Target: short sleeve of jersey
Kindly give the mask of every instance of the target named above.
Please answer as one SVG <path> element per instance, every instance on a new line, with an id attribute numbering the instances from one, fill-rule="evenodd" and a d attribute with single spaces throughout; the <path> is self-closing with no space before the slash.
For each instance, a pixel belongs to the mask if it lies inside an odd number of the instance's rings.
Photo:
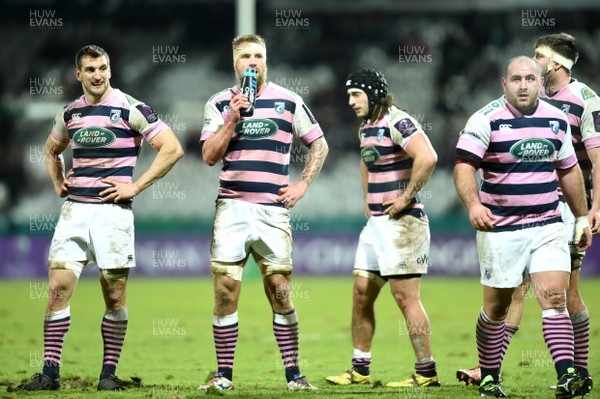
<path id="1" fill-rule="evenodd" d="M 489 146 L 491 137 L 491 128 L 489 120 L 485 115 L 480 112 L 477 112 L 470 117 L 467 122 L 464 129 L 460 133 L 456 149 L 461 150 L 473 154 L 482 160 Z"/>
<path id="2" fill-rule="evenodd" d="M 304 103 L 301 97 L 295 94 L 295 97 L 296 106 L 293 121 L 293 127 L 294 135 L 305 145 L 309 145 L 317 139 L 323 136 L 323 132 L 312 113 Z"/>
<path id="3" fill-rule="evenodd" d="M 571 130 L 570 126 L 567 122 L 567 129 L 560 149 L 557 154 L 557 160 L 556 169 L 567 169 L 577 164 L 577 158 L 574 149 L 572 141 Z"/>
<path id="4" fill-rule="evenodd" d="M 210 137 L 218 132 L 225 122 L 223 116 L 216 106 L 217 105 L 210 100 L 205 104 L 204 113 L 204 118 L 202 131 L 200 140 L 204 141 Z"/>
<path id="5" fill-rule="evenodd" d="M 58 143 L 65 143 L 69 142 L 69 138 L 67 129 L 64 120 L 64 114 L 66 107 L 58 112 L 55 117 L 51 134 L 54 140 Z"/>
<path id="6" fill-rule="evenodd" d="M 169 127 L 161 120 L 155 110 L 143 103 L 139 102 L 131 105 L 129 122 L 133 130 L 143 135 L 147 142 L 149 141 L 161 131 Z"/>
<path id="7" fill-rule="evenodd" d="M 412 138 L 420 134 L 424 134 L 424 131 L 418 121 L 405 112 L 399 110 L 391 112 L 390 119 L 390 135 L 393 142 L 399 145 L 405 150 Z"/>
<path id="8" fill-rule="evenodd" d="M 581 133 L 586 149 L 591 149 L 600 147 L 600 99 L 596 94 L 596 93 L 586 86 L 582 90 L 582 96 L 584 100 L 584 108 L 581 120 Z"/>

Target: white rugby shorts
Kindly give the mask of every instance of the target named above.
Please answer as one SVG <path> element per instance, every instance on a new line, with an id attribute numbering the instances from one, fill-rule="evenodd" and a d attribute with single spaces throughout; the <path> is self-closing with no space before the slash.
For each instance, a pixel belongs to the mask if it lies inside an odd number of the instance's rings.
<path id="1" fill-rule="evenodd" d="M 573 244 L 574 240 L 575 226 L 576 219 L 566 202 L 562 201 L 559 201 L 558 209 L 560 210 L 562 219 L 565 226 L 565 238 L 568 242 L 570 254 L 572 255 L 573 262 L 572 269 L 580 268 L 582 265 L 582 260 L 585 255 L 585 251 L 583 252 L 578 252 L 577 247 Z"/>
<path id="2" fill-rule="evenodd" d="M 134 252 L 134 219 L 132 209 L 128 206 L 116 204 L 91 204 L 66 201 L 61 208 L 61 214 L 54 233 L 50 247 L 48 262 L 88 262 L 86 268 L 96 264 L 101 269 L 131 268 L 135 267 Z"/>
<path id="3" fill-rule="evenodd" d="M 497 288 L 515 288 L 521 284 L 525 275 L 534 273 L 552 271 L 561 271 L 570 272 L 570 257 L 563 223 L 558 222 L 545 225 L 525 228 L 513 231 L 495 232 L 477 232 L 477 241 L 482 285 Z"/>
<path id="4" fill-rule="evenodd" d="M 292 270 L 292 236 L 289 211 L 282 207 L 268 206 L 230 199 L 218 199 L 216 205 L 211 246 L 211 269 L 213 273 L 226 274 L 237 280 L 241 280 L 241 269 L 237 272 L 222 272 L 223 267 L 215 266 L 224 263 L 235 263 L 242 262 L 240 268 L 244 266 L 245 261 L 250 253 L 258 255 L 255 259 L 261 268 L 262 273 L 267 275 L 275 273 L 289 274 Z"/>
<path id="5" fill-rule="evenodd" d="M 371 216 L 361 232 L 355 258 L 354 275 L 362 275 L 362 271 L 378 271 L 383 277 L 388 276 L 411 274 L 426 274 L 428 268 L 430 244 L 430 233 L 428 221 L 409 215 L 405 215 L 396 220 L 389 219 L 388 215 Z"/>

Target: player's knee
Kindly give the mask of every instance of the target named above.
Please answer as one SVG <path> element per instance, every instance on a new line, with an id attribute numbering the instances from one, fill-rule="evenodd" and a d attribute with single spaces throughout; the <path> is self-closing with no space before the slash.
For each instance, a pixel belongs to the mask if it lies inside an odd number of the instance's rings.
<path id="1" fill-rule="evenodd" d="M 567 296 L 565 290 L 557 289 L 550 289 L 540 292 L 540 300 L 545 304 L 544 308 L 563 309 L 567 307 Z"/>
<path id="2" fill-rule="evenodd" d="M 396 302 L 402 311 L 403 310 L 411 308 L 412 306 L 419 305 L 420 299 L 418 295 L 414 293 L 408 292 L 400 291 L 398 292 L 394 292 L 393 295 Z"/>

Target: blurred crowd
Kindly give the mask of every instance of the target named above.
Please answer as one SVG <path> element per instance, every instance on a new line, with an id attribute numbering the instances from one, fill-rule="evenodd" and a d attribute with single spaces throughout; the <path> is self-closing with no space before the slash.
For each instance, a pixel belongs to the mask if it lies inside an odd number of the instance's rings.
<path id="1" fill-rule="evenodd" d="M 573 75 L 596 90 L 600 91 L 600 47 L 599 9 L 548 10 L 543 18 L 551 22 L 551 29 L 526 26 L 521 8 L 494 12 L 458 11 L 452 12 L 383 10 L 365 11 L 297 6 L 293 12 L 283 13 L 269 2 L 257 2 L 256 31 L 267 40 L 270 80 L 302 95 L 325 132 L 331 151 L 322 177 L 332 192 L 361 193 L 358 178 L 358 122 L 348 105 L 344 86 L 345 78 L 352 70 L 363 67 L 377 68 L 384 73 L 397 103 L 422 123 L 439 155 L 439 162 L 432 185 L 441 192 L 454 192 L 450 176 L 457 136 L 470 114 L 501 94 L 500 79 L 506 59 L 519 54 L 532 55 L 534 39 L 544 34 L 564 31 L 575 35 L 580 42 L 581 54 Z M 4 7 L 0 22 L 0 34 L 7 39 L 0 48 L 0 120 L 3 130 L 0 146 L 0 207 L 3 219 L 18 223 L 29 208 L 55 207 L 56 201 L 43 164 L 42 147 L 57 109 L 82 94 L 80 86 L 73 76 L 75 51 L 83 45 L 93 43 L 104 47 L 111 55 L 112 85 L 149 103 L 173 128 L 185 146 L 186 156 L 174 174 L 189 200 L 195 199 L 195 190 L 206 193 L 205 186 L 196 184 L 199 173 L 208 173 L 212 192 L 216 192 L 216 171 L 205 172 L 201 164 L 199 143 L 204 104 L 212 94 L 234 84 L 230 43 L 235 33 L 234 2 L 176 2 L 164 5 L 149 1 L 113 1 L 98 9 L 91 3 L 25 3 Z M 59 28 L 31 27 L 31 10 L 53 9 L 52 19 L 62 19 Z M 212 197 L 195 212 L 182 213 L 179 205 L 173 206 L 172 217 L 210 217 Z M 324 208 L 330 212 L 355 213 L 354 205 L 326 200 Z M 452 193 L 437 210 L 442 213 L 462 209 Z M 153 55 L 160 52 L 176 55 L 179 62 L 159 63 Z M 301 168 L 301 150 L 292 148 L 292 167 Z M 157 203 L 163 213 L 171 208 Z M 145 205 L 139 209 L 143 218 Z"/>

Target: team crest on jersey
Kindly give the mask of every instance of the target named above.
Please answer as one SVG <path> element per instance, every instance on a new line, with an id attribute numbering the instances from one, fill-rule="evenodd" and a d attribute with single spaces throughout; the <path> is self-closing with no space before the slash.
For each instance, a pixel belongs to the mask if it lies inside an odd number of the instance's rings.
<path id="1" fill-rule="evenodd" d="M 567 115 L 569 114 L 570 108 L 570 104 L 564 104 L 561 106 L 561 110 Z"/>
<path id="2" fill-rule="evenodd" d="M 229 105 L 225 105 L 223 108 L 223 113 L 228 114 L 230 111 L 230 107 Z"/>
<path id="3" fill-rule="evenodd" d="M 559 122 L 557 121 L 549 121 L 549 125 L 553 133 L 553 134 L 557 135 L 559 131 Z"/>
<path id="4" fill-rule="evenodd" d="M 121 110 L 116 110 L 112 109 L 110 113 L 110 121 L 113 123 L 117 123 L 121 117 Z"/>
<path id="5" fill-rule="evenodd" d="M 595 93 L 590 89 L 586 87 L 582 88 L 581 93 L 584 101 L 585 100 L 595 97 Z"/>
<path id="6" fill-rule="evenodd" d="M 285 103 L 276 101 L 274 104 L 274 108 L 277 114 L 283 114 L 285 111 Z"/>
<path id="7" fill-rule="evenodd" d="M 377 141 L 380 142 L 382 141 L 385 133 L 385 129 L 381 128 L 382 129 L 378 129 L 377 136 Z"/>

